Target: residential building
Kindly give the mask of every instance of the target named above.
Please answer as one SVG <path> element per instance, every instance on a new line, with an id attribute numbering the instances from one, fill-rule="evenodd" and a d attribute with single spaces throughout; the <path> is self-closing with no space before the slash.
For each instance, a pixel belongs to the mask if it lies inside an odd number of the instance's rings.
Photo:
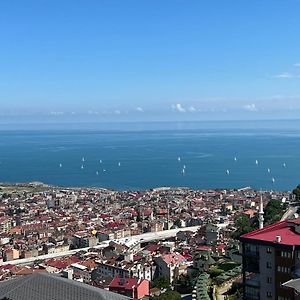
<path id="1" fill-rule="evenodd" d="M 186 258 L 180 254 L 176 253 L 169 253 L 156 257 L 155 260 L 156 265 L 157 263 L 158 269 L 158 276 L 160 276 L 164 277 L 170 281 L 170 283 L 172 283 L 176 277 L 182 274 L 186 273 L 186 271 L 187 265 L 185 264 L 186 260 Z"/>
<path id="2" fill-rule="evenodd" d="M 122 277 L 118 276 L 113 279 L 109 286 L 109 291 L 110 291 L 127 296 L 134 299 L 141 299 L 146 296 L 149 296 L 149 289 L 150 283 L 149 281 L 144 279 L 130 278 Z"/>
<path id="3" fill-rule="evenodd" d="M 242 243 L 243 265 L 243 274 L 244 300 L 261 300 L 265 299 L 284 300 L 292 300 L 296 299 L 292 290 L 283 286 L 284 283 L 294 278 L 300 277 L 300 218 L 297 219 L 282 221 L 258 230 L 242 235 L 240 239 Z"/>
<path id="4" fill-rule="evenodd" d="M 0 232 L 9 232 L 12 226 L 11 225 L 11 219 L 8 217 L 1 217 L 0 220 Z"/>

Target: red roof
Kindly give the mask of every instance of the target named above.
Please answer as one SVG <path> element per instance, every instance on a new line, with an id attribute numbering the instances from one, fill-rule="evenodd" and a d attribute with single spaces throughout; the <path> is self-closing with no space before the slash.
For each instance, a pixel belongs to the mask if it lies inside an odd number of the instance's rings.
<path id="1" fill-rule="evenodd" d="M 152 253 L 157 251 L 159 249 L 159 245 L 155 244 L 150 244 L 146 246 L 145 249 L 146 250 Z"/>
<path id="2" fill-rule="evenodd" d="M 45 264 L 48 266 L 50 266 L 59 269 L 64 269 L 68 267 L 69 266 L 74 263 L 78 263 L 80 261 L 77 257 L 73 256 L 72 256 L 65 259 L 52 259 L 48 260 Z"/>
<path id="3" fill-rule="evenodd" d="M 189 261 L 192 261 L 193 259 L 192 255 L 191 255 L 187 253 L 184 253 L 182 254 L 185 259 Z"/>
<path id="4" fill-rule="evenodd" d="M 2 270 L 10 270 L 15 267 L 14 265 L 9 264 L 1 266 L 0 270 L 1 269 Z"/>
<path id="5" fill-rule="evenodd" d="M 134 255 L 133 258 L 134 261 L 138 261 L 142 259 L 143 258 L 139 255 Z"/>
<path id="6" fill-rule="evenodd" d="M 145 279 L 129 278 L 123 278 L 119 276 L 116 276 L 111 282 L 109 286 L 111 288 L 121 288 L 121 287 L 127 290 L 132 290 L 133 288 L 138 287 L 141 283 L 141 282 L 145 281 Z"/>
<path id="7" fill-rule="evenodd" d="M 170 253 L 168 254 L 164 254 L 162 257 L 163 260 L 168 264 L 174 264 L 181 263 L 186 260 L 185 257 L 180 254 L 174 253 Z"/>
<path id="8" fill-rule="evenodd" d="M 295 232 L 295 226 L 297 226 L 300 220 L 296 219 L 297 220 L 290 220 L 278 222 L 261 229 L 256 230 L 241 236 L 242 240 L 244 238 L 248 239 L 257 240 L 276 243 L 277 245 L 276 237 L 280 235 L 280 244 L 289 245 L 300 245 L 300 233 Z"/>
<path id="9" fill-rule="evenodd" d="M 225 249 L 225 245 L 223 244 L 221 244 L 217 246 L 217 249 L 220 250 L 224 250 Z"/>
<path id="10" fill-rule="evenodd" d="M 201 246 L 197 246 L 196 249 L 196 250 L 201 251 L 211 251 L 211 247 L 209 246 L 203 245 L 199 245 Z"/>

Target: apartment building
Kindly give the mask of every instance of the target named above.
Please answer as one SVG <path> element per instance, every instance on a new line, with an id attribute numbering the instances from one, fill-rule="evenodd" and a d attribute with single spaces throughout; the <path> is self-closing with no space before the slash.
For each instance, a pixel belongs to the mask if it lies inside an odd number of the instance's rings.
<path id="1" fill-rule="evenodd" d="M 292 279 L 300 277 L 300 218 L 297 219 L 282 221 L 246 234 L 242 235 L 240 239 L 242 244 L 243 264 L 243 274 L 244 300 L 295 300 L 294 291 L 282 285 Z"/>

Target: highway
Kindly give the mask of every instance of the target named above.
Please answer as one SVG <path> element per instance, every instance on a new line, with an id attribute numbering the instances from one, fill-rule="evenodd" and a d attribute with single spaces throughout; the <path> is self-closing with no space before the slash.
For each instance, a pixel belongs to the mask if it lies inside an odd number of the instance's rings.
<path id="1" fill-rule="evenodd" d="M 189 231 L 196 232 L 200 226 L 194 226 L 188 227 L 181 228 L 162 231 L 156 232 L 151 232 L 119 239 L 113 241 L 124 244 L 129 246 L 133 246 L 135 244 L 139 243 L 150 242 L 175 237 L 178 232 L 183 231 Z M 87 251 L 90 249 L 99 249 L 107 247 L 111 241 L 104 241 L 100 243 L 94 247 L 81 248 L 67 251 L 63 252 L 41 255 L 40 256 L 14 260 L 0 263 L 0 266 L 11 264 L 12 265 L 24 265 L 31 264 L 37 261 L 41 261 L 53 258 L 56 258 L 73 255 L 81 251 Z"/>

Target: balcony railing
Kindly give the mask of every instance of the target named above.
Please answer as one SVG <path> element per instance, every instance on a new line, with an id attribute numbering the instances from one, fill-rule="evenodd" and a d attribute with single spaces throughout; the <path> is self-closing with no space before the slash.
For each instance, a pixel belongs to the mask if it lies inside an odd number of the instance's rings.
<path id="1" fill-rule="evenodd" d="M 258 295 L 247 295 L 247 294 L 243 296 L 242 299 L 245 300 L 260 300 L 260 296 Z"/>
<path id="2" fill-rule="evenodd" d="M 261 276 L 257 275 L 250 278 L 247 278 L 245 282 L 246 287 L 247 286 L 256 287 L 260 287 L 260 277 Z"/>
<path id="3" fill-rule="evenodd" d="M 259 253 L 260 252 L 256 251 L 245 250 L 244 255 L 244 256 L 249 257 L 259 257 Z"/>

